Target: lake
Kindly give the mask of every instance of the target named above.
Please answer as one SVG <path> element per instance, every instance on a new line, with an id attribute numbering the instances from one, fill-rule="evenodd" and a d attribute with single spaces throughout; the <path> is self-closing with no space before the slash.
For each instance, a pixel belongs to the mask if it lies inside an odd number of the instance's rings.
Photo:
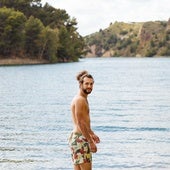
<path id="1" fill-rule="evenodd" d="M 122 169 L 131 170 L 155 170 L 170 169 L 170 58 L 90 58 L 88 59 L 81 59 L 80 62 L 45 65 L 5 66 L 0 66 L 0 170 L 9 170 L 13 169 L 20 170 L 72 170 L 72 164 L 67 139 L 72 130 L 72 125 L 70 111 L 70 103 L 73 97 L 78 92 L 78 83 L 75 77 L 78 72 L 85 69 L 89 71 L 93 76 L 95 80 L 93 92 L 88 96 L 91 113 L 91 122 L 92 128 L 100 138 L 101 142 L 98 146 L 98 152 L 93 155 L 93 170 L 118 170 Z"/>

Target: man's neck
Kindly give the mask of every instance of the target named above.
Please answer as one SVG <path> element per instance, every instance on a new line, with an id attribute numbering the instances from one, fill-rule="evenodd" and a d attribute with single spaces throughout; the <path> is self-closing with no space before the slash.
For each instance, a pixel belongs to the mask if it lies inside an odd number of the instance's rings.
<path id="1" fill-rule="evenodd" d="M 86 94 L 82 91 L 80 89 L 79 94 L 79 95 L 87 99 L 88 94 Z"/>

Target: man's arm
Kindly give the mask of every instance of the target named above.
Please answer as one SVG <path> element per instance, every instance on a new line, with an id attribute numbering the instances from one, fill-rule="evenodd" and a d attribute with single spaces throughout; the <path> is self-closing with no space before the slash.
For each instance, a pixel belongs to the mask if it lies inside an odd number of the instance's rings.
<path id="1" fill-rule="evenodd" d="M 83 135 L 88 141 L 89 143 L 92 142 L 93 139 L 92 138 L 90 134 L 89 128 L 88 127 L 85 122 L 87 121 L 85 120 L 84 119 L 84 113 L 83 115 L 84 111 L 84 103 L 83 99 L 78 99 L 75 103 L 75 113 L 77 125 L 81 131 Z"/>

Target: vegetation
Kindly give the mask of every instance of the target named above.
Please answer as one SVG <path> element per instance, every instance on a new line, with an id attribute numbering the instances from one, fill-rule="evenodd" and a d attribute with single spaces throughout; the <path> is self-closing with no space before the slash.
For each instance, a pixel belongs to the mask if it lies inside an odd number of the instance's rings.
<path id="1" fill-rule="evenodd" d="M 40 0 L 0 0 L 0 59 L 15 58 L 19 58 L 45 60 L 52 63 L 57 62 L 77 61 L 82 53 L 85 44 L 83 38 L 79 34 L 76 27 L 77 23 L 75 18 L 70 18 L 66 11 L 61 9 L 57 9 L 51 6 L 47 2 L 43 7 Z"/>
<path id="2" fill-rule="evenodd" d="M 77 22 L 75 18 L 71 18 L 64 9 L 57 9 L 46 3 L 43 7 L 40 0 L 0 0 L 0 60 L 9 59 L 22 59 L 26 61 L 31 60 L 46 61 L 46 63 L 66 62 L 73 61 L 78 61 L 79 57 L 84 55 L 85 57 L 92 56 L 102 57 L 103 56 L 145 56 L 149 57 L 156 56 L 170 56 L 170 21 L 161 21 L 137 23 L 129 23 L 119 22 L 111 23 L 108 28 L 92 34 L 85 37 L 82 37 L 77 31 Z"/>
<path id="3" fill-rule="evenodd" d="M 139 23 L 132 23 L 116 22 L 113 24 L 111 23 L 109 27 L 104 30 L 100 29 L 99 32 L 94 33 L 85 37 L 84 37 L 86 44 L 86 49 L 85 47 L 86 53 L 87 51 L 86 57 L 91 56 L 95 56 L 99 57 L 104 56 L 112 57 L 117 56 L 144 56 L 148 57 L 159 56 L 170 56 L 170 19 L 168 22 L 164 21 L 147 22 Z"/>

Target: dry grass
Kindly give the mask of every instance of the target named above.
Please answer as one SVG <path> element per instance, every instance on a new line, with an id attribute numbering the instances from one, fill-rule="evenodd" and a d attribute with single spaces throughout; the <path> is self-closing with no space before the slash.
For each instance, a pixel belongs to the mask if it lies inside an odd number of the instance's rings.
<path id="1" fill-rule="evenodd" d="M 6 59 L 0 59 L 0 63 L 1 67 L 3 65 L 25 65 L 40 64 L 46 64 L 50 62 L 46 60 L 31 59 L 25 58 L 19 58 L 11 59 L 13 58 L 10 58 Z"/>

